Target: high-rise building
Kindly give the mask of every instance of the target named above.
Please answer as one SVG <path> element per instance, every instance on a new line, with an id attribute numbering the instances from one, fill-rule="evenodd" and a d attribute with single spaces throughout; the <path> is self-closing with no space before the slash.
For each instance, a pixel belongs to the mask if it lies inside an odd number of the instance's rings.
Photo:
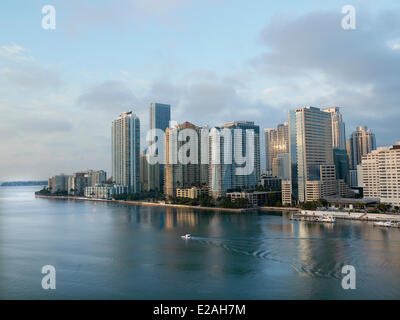
<path id="1" fill-rule="evenodd" d="M 331 117 L 329 113 L 322 111 L 318 108 L 308 106 L 301 109 L 297 109 L 295 113 L 296 125 L 297 162 L 298 199 L 301 203 L 307 201 L 306 190 L 311 181 L 321 181 L 323 175 L 321 171 L 324 166 L 334 166 L 333 156 L 332 139 Z M 329 169 L 329 174 L 332 172 Z"/>
<path id="2" fill-rule="evenodd" d="M 352 169 L 356 169 L 361 162 L 363 154 L 367 154 L 376 149 L 376 143 L 375 134 L 369 129 L 365 126 L 358 126 L 355 131 L 351 134 L 349 149 L 350 147 Z"/>
<path id="3" fill-rule="evenodd" d="M 140 119 L 131 111 L 122 113 L 117 119 L 112 121 L 112 165 L 113 179 L 116 184 L 130 187 L 130 192 L 135 193 L 139 193 L 140 191 Z"/>
<path id="4" fill-rule="evenodd" d="M 272 176 L 277 177 L 278 175 L 278 154 L 284 154 L 289 152 L 289 140 L 288 123 L 284 124 L 279 124 L 276 129 L 264 129 L 265 139 L 266 166 L 267 174 L 269 171 Z"/>
<path id="5" fill-rule="evenodd" d="M 150 129 L 159 129 L 165 132 L 168 127 L 169 127 L 171 118 L 171 109 L 170 105 L 166 104 L 156 103 L 151 103 L 150 108 Z M 163 191 L 165 178 L 164 175 L 164 164 L 162 163 L 158 165 L 159 170 L 158 177 L 158 189 Z M 158 154 L 158 149 L 155 153 Z M 154 165 L 149 164 L 153 167 Z M 164 140 L 162 143 L 166 142 Z M 165 145 L 164 148 L 165 151 Z"/>
<path id="6" fill-rule="evenodd" d="M 140 174 L 141 190 L 146 192 L 158 190 L 160 185 L 159 180 L 160 164 L 158 163 L 152 165 L 148 162 L 146 154 L 140 154 Z"/>
<path id="7" fill-rule="evenodd" d="M 321 110 L 328 113 L 331 115 L 332 137 L 332 147 L 337 149 L 344 150 L 346 149 L 346 140 L 345 127 L 345 123 L 343 122 L 342 115 L 340 112 L 339 107 L 334 107 L 330 108 L 325 108 Z"/>
<path id="8" fill-rule="evenodd" d="M 237 121 L 228 123 L 219 128 L 214 128 L 221 131 L 227 128 L 231 138 L 226 140 L 223 134 L 216 136 L 210 133 L 209 148 L 209 183 L 210 195 L 216 198 L 225 195 L 227 190 L 241 188 L 248 188 L 256 186 L 260 178 L 260 154 L 259 131 L 259 127 L 252 122 L 248 121 Z M 237 155 L 243 156 L 247 151 L 245 150 L 253 150 L 253 154 L 247 155 L 253 162 L 253 170 L 246 174 L 238 174 L 237 171 L 246 166 L 246 164 L 238 164 L 235 160 Z M 249 148 L 247 135 L 249 134 L 247 130 L 251 130 L 254 134 L 253 148 Z M 227 157 L 232 159 L 231 163 L 225 163 L 225 150 L 229 150 L 231 154 Z M 240 130 L 240 135 L 235 134 L 236 130 Z M 215 158 L 219 159 L 219 163 L 215 163 Z M 228 143 L 230 144 L 230 148 L 226 148 Z"/>
<path id="9" fill-rule="evenodd" d="M 277 177 L 282 180 L 286 180 L 290 179 L 290 157 L 289 153 L 282 153 L 277 155 L 277 173 L 276 177 Z"/>
<path id="10" fill-rule="evenodd" d="M 265 174 L 268 176 L 272 176 L 272 165 L 271 142 L 271 138 L 272 132 L 276 129 L 270 128 L 266 128 L 264 129 L 265 145 L 265 161 L 266 159 L 265 166 L 266 164 Z"/>
<path id="11" fill-rule="evenodd" d="M 349 168 L 351 169 L 353 168 L 352 161 L 351 144 L 351 143 L 350 139 L 347 139 L 346 142 L 346 151 L 348 156 L 349 162 Z"/>
<path id="12" fill-rule="evenodd" d="M 165 179 L 164 192 L 169 197 L 176 197 L 176 189 L 183 189 L 190 188 L 194 186 L 198 187 L 207 185 L 208 181 L 208 163 L 202 163 L 202 153 L 208 153 L 208 143 L 202 150 L 201 127 L 196 126 L 189 122 L 185 122 L 172 128 L 166 128 L 165 143 L 166 148 Z M 179 158 L 179 150 L 182 150 L 182 147 L 192 139 L 196 139 L 194 136 L 187 136 L 185 142 L 178 138 L 181 131 L 186 129 L 191 129 L 193 134 L 197 136 L 197 141 L 195 140 L 192 146 L 195 149 L 188 150 L 186 155 L 190 157 L 190 153 L 193 152 L 192 156 L 196 157 L 195 162 L 188 161 L 188 163 L 183 163 Z"/>
<path id="13" fill-rule="evenodd" d="M 343 180 L 346 184 L 350 185 L 349 166 L 349 161 L 347 151 L 345 150 L 334 148 L 333 151 L 334 161 L 336 169 L 336 175 L 337 179 L 339 179 Z"/>
<path id="14" fill-rule="evenodd" d="M 400 206 L 400 141 L 396 145 L 389 147 L 382 147 L 372 151 L 370 153 L 362 155 L 362 169 L 363 191 L 364 197 L 369 198 L 380 198 L 380 201 L 395 206 Z"/>
<path id="15" fill-rule="evenodd" d="M 296 110 L 288 110 L 288 126 L 289 148 L 289 160 L 290 164 L 289 171 L 289 177 L 288 181 L 282 182 L 282 201 L 283 205 L 289 198 L 291 202 L 298 202 L 298 179 L 297 172 L 298 174 L 297 163 L 297 137 L 296 114 Z M 291 195 L 285 194 L 284 196 L 284 192 L 288 192 L 290 191 Z M 289 182 L 291 184 L 290 189 L 288 186 Z"/>

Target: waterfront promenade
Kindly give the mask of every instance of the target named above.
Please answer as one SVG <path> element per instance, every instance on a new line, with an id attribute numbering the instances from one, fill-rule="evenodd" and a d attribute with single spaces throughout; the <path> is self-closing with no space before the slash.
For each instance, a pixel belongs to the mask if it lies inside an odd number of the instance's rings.
<path id="1" fill-rule="evenodd" d="M 296 212 L 295 216 L 322 216 L 328 214 L 338 219 L 354 220 L 367 221 L 374 221 L 372 222 L 381 221 L 393 221 L 400 222 L 400 215 L 388 214 L 364 213 L 353 212 L 331 211 L 321 211 L 305 210 L 305 215 L 300 211 Z"/>
<path id="2" fill-rule="evenodd" d="M 102 199 L 87 198 L 83 197 L 65 196 L 38 195 L 34 195 L 38 198 L 44 198 L 64 200 L 90 201 L 95 202 L 105 202 L 125 204 L 132 205 L 144 206 L 163 207 L 181 208 L 186 209 L 191 209 L 213 211 L 219 211 L 240 213 L 250 211 L 257 210 L 257 208 L 230 208 L 212 207 L 192 206 L 188 205 L 172 204 L 155 202 L 137 201 L 112 200 Z M 279 211 L 279 209 L 275 207 L 275 211 Z"/>

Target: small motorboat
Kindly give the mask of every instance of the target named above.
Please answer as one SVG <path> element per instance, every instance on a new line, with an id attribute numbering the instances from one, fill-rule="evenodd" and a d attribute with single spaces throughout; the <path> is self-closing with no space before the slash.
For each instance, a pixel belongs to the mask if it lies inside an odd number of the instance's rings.
<path id="1" fill-rule="evenodd" d="M 180 237 L 183 239 L 190 239 L 191 237 L 191 235 L 190 234 L 186 234 L 186 235 Z"/>

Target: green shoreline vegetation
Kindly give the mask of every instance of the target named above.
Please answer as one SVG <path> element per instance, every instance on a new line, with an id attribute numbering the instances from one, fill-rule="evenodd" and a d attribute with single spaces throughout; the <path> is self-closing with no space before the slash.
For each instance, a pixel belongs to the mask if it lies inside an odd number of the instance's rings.
<path id="1" fill-rule="evenodd" d="M 202 196 L 197 199 L 183 198 L 175 198 L 166 199 L 165 195 L 157 191 L 151 191 L 137 194 L 122 194 L 114 197 L 112 200 L 121 201 L 140 201 L 157 204 L 163 203 L 173 205 L 177 205 L 220 209 L 218 208 L 231 209 L 245 209 L 258 208 L 250 206 L 248 199 L 242 198 L 231 201 L 229 197 L 222 197 L 215 199 L 207 195 Z M 280 198 L 280 193 L 275 194 L 269 194 L 265 203 L 262 207 L 269 207 L 278 209 L 298 209 L 309 210 L 328 209 L 329 205 L 328 200 L 320 199 L 319 201 L 307 202 L 298 205 L 294 207 L 286 206 L 282 206 Z M 374 207 L 367 207 L 363 204 L 354 204 L 354 208 L 349 212 L 387 213 L 400 213 L 400 209 L 398 206 L 392 207 L 387 204 L 381 203 Z M 70 196 L 67 191 L 59 191 L 52 193 L 45 187 L 39 191 L 35 192 L 36 195 L 51 196 L 59 197 L 58 196 L 73 198 L 83 198 L 85 197 L 74 196 Z M 236 189 L 234 190 L 229 190 L 229 192 L 234 191 L 243 191 Z M 92 198 L 86 198 L 90 200 Z"/>

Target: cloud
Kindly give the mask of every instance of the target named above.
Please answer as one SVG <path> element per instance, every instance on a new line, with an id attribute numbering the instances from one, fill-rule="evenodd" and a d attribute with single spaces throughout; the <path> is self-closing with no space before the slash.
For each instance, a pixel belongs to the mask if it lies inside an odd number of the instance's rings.
<path id="1" fill-rule="evenodd" d="M 94 86 L 93 86 L 86 92 L 80 95 L 77 100 L 77 103 L 82 106 L 92 109 L 107 111 L 118 110 L 130 108 L 138 103 L 137 99 L 130 88 L 127 85 L 127 84 L 121 81 L 108 81 Z"/>
<path id="2" fill-rule="evenodd" d="M 249 64 L 261 78 L 274 78 L 281 88 L 278 95 L 274 95 L 276 105 L 286 100 L 287 110 L 303 104 L 314 104 L 315 106 L 336 105 L 342 106 L 348 135 L 358 123 L 368 125 L 376 132 L 378 143 L 387 144 L 393 139 L 385 128 L 380 127 L 378 123 L 387 122 L 393 132 L 399 131 L 391 119 L 395 118 L 399 123 L 400 117 L 398 110 L 400 103 L 400 84 L 397 79 L 400 72 L 400 50 L 396 50 L 400 34 L 399 23 L 395 14 L 391 12 L 382 12 L 371 15 L 366 12 L 357 12 L 357 30 L 342 30 L 341 25 L 342 15 L 338 12 L 327 12 L 314 12 L 301 16 L 278 15 L 261 33 L 259 41 L 265 49 L 264 53 L 249 60 Z"/>
<path id="3" fill-rule="evenodd" d="M 11 65 L 11 64 L 0 67 L 0 82 L 3 86 L 5 85 L 9 86 L 14 90 L 47 90 L 45 89 L 56 90 L 58 89 L 64 84 L 55 68 L 46 67 L 33 63 L 31 64 L 23 64 Z"/>
<path id="4" fill-rule="evenodd" d="M 31 56 L 27 55 L 27 50 L 24 48 L 14 43 L 12 44 L 0 46 L 0 58 L 4 58 L 12 60 L 21 61 L 28 61 L 33 60 Z"/>

